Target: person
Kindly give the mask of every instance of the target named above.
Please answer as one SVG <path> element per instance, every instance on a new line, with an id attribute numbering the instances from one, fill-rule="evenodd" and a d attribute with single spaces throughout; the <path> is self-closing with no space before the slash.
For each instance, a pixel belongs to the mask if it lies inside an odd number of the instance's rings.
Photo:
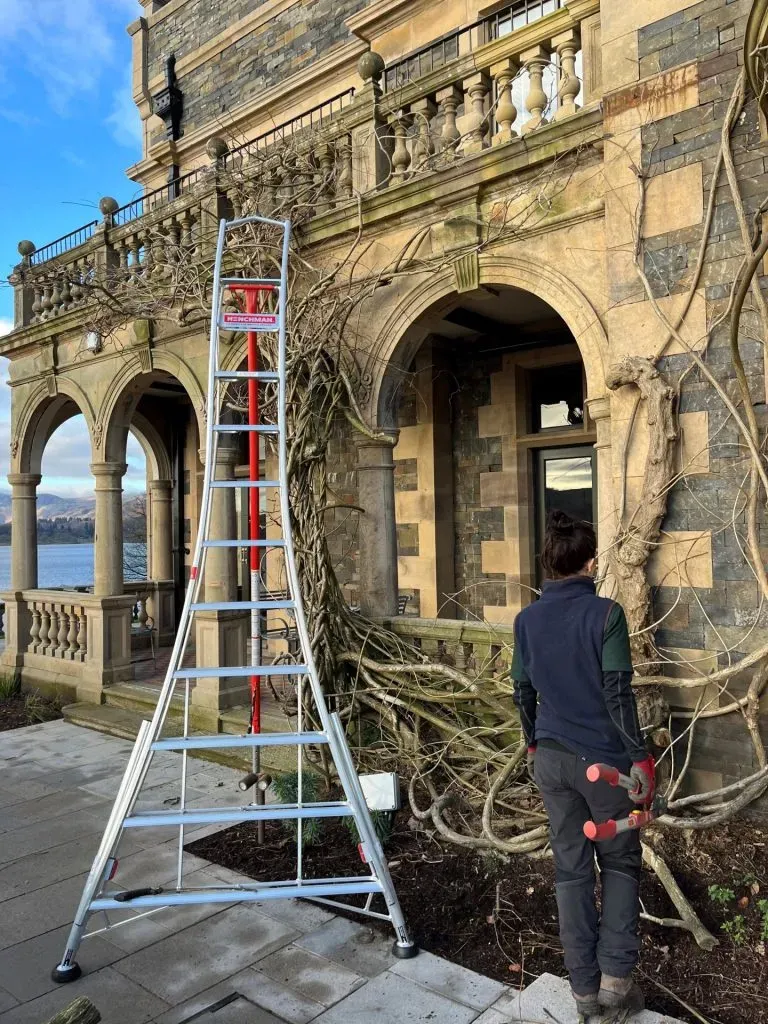
<path id="1" fill-rule="evenodd" d="M 614 601 L 597 596 L 595 584 L 596 540 L 592 526 L 555 510 L 548 517 L 541 559 L 546 576 L 539 599 L 521 611 L 515 619 L 512 672 L 515 701 L 528 747 L 528 765 L 547 810 L 556 872 L 556 898 L 565 963 L 580 1020 L 603 1013 L 603 1009 L 638 1012 L 644 1008 L 643 994 L 631 975 L 639 956 L 639 886 L 641 870 L 641 844 L 636 829 L 594 844 L 583 833 L 584 822 L 626 818 L 638 804 L 650 804 L 655 789 L 655 764 L 644 743 L 631 684 L 633 672 L 627 624 L 623 609 Z M 597 762 L 610 764 L 636 780 L 636 792 L 586 780 L 586 768 Z M 600 869 L 601 915 L 597 911 L 595 887 L 595 855 Z"/>

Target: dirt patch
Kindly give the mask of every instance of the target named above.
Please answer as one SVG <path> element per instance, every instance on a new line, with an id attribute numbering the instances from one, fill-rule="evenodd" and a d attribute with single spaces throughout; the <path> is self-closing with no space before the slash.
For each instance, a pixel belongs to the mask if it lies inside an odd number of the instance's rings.
<path id="1" fill-rule="evenodd" d="M 673 869 L 684 892 L 692 899 L 708 927 L 720 938 L 720 945 L 710 954 L 698 948 L 688 933 L 643 922 L 641 972 L 649 1007 L 694 1024 L 702 1023 L 659 987 L 664 985 L 714 1024 L 768 1024 L 768 959 L 764 932 L 768 927 L 759 903 L 768 899 L 768 831 L 741 821 L 697 836 L 657 829 L 652 841 Z M 422 948 L 512 986 L 526 985 L 544 971 L 564 975 L 557 927 L 553 865 L 550 859 L 484 857 L 440 842 L 432 833 L 414 825 L 406 811 L 400 812 L 385 847 L 406 920 Z M 295 877 L 295 844 L 280 823 L 267 824 L 265 846 L 256 845 L 256 825 L 244 823 L 187 845 L 189 852 L 260 880 Z M 324 822 L 318 843 L 304 850 L 304 871 L 307 878 L 368 873 L 343 822 Z M 641 895 L 647 912 L 658 917 L 677 916 L 656 876 L 645 873 Z M 710 886 L 718 886 L 716 903 L 710 895 Z"/>
<path id="2" fill-rule="evenodd" d="M 62 718 L 59 704 L 38 694 L 17 694 L 12 696 L 0 698 L 0 732 L 24 727 L 41 722 Z"/>

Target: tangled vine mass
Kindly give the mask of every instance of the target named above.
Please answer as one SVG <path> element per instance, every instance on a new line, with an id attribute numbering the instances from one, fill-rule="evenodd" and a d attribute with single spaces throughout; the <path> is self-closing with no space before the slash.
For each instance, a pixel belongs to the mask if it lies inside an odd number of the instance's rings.
<path id="1" fill-rule="evenodd" d="M 504 666 L 494 657 L 464 668 L 431 658 L 349 606 L 336 576 L 326 531 L 327 510 L 338 505 L 329 485 L 328 447 L 339 428 L 377 437 L 354 397 L 364 358 L 360 327 L 373 294 L 405 275 L 437 274 L 472 250 L 480 252 L 543 223 L 579 168 L 595 161 L 595 138 L 588 138 L 540 170 L 523 173 L 479 230 L 477 242 L 442 256 L 422 245 L 430 227 L 420 227 L 373 272 L 366 262 L 373 244 L 363 224 L 362 195 L 353 192 L 347 161 L 330 155 L 325 138 L 303 134 L 266 153 L 253 153 L 222 168 L 217 160 L 204 187 L 236 216 L 259 213 L 292 220 L 293 230 L 288 309 L 287 390 L 289 484 L 297 558 L 314 653 L 325 692 L 343 718 L 361 760 L 406 775 L 412 814 L 451 843 L 501 854 L 543 854 L 547 845 L 546 816 L 525 771 L 524 745 Z M 745 457 L 744 484 L 736 512 L 746 514 L 745 557 L 766 599 L 768 581 L 759 550 L 759 522 L 768 494 L 764 433 L 758 426 L 738 345 L 745 320 L 768 339 L 768 316 L 758 277 L 768 245 L 762 226 L 768 199 L 749 218 L 740 194 L 731 151 L 731 133 L 749 98 L 743 74 L 731 98 L 703 227 L 698 261 L 686 300 L 674 323 L 665 316 L 646 275 L 642 242 L 647 176 L 636 166 L 638 197 L 634 228 L 634 264 L 655 314 L 663 323 L 666 342 L 652 358 L 632 357 L 608 368 L 605 384 L 609 390 L 629 389 L 635 403 L 623 447 L 624 470 L 633 433 L 644 420 L 648 438 L 641 503 L 631 508 L 623 495 L 614 538 L 601 557 L 612 590 L 627 610 L 637 668 L 636 682 L 642 721 L 664 768 L 669 811 L 660 821 L 670 827 L 694 830 L 716 826 L 768 790 L 768 764 L 759 726 L 760 699 L 768 679 L 768 645 L 704 677 L 694 670 L 685 678 L 667 676 L 657 647 L 647 561 L 661 540 L 669 490 L 685 476 L 680 466 L 677 398 L 686 377 L 694 372 L 710 383 L 739 432 Z M 119 328 L 141 319 L 151 321 L 158 336 L 181 327 L 207 327 L 211 298 L 214 215 L 194 238 L 179 238 L 157 225 L 147 245 L 151 274 L 120 267 L 76 284 L 89 292 L 89 325 L 119 346 Z M 717 381 L 706 361 L 707 344 L 693 348 L 681 332 L 702 274 L 713 217 L 715 185 L 722 181 L 730 190 L 742 230 L 744 253 L 731 293 L 708 330 L 728 329 L 737 389 L 735 395 Z M 700 720 L 728 714 L 742 716 L 759 768 L 751 777 L 714 792 L 678 796 L 690 764 L 696 725 Z M 254 278 L 275 277 L 280 242 L 274 228 L 249 224 L 233 235 L 228 272 Z M 715 943 L 675 884 L 649 835 L 644 859 L 662 879 L 686 926 L 704 947 Z M 347 209 L 350 228 L 332 251 L 312 242 L 312 218 L 330 204 Z M 703 680 L 717 687 L 717 698 L 700 696 L 696 710 L 672 712 L 664 695 L 670 688 L 701 689 Z M 688 365 L 676 381 L 659 364 L 673 340 L 689 355 Z M 440 165 L 441 154 L 423 144 L 410 173 L 426 173 Z M 227 416 L 243 416 L 244 396 L 231 384 L 223 398 Z M 263 334 L 261 359 L 274 365 L 275 341 Z M 274 395 L 264 383 L 260 401 L 266 417 L 274 410 Z M 62 275 L 67 268 L 55 264 L 34 273 Z M 391 155 L 394 141 L 381 138 L 382 151 Z M 319 750 L 317 768 L 331 778 Z M 242 351 L 244 338 L 235 336 L 229 343 Z M 412 132 L 428 137 L 418 124 Z"/>

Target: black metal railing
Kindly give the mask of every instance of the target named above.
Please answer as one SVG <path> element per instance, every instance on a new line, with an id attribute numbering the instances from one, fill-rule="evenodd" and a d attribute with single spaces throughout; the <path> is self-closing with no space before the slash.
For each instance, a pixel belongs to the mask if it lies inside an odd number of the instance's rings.
<path id="1" fill-rule="evenodd" d="M 351 88 L 317 105 L 309 110 L 273 128 L 259 136 L 231 150 L 224 158 L 224 167 L 230 167 L 236 165 L 243 158 L 271 149 L 276 143 L 284 142 L 303 131 L 316 129 L 329 119 L 348 107 L 355 95 L 355 89 Z"/>
<path id="2" fill-rule="evenodd" d="M 119 208 L 112 216 L 112 222 L 114 226 L 122 226 L 134 220 L 139 219 L 148 213 L 175 200 L 196 185 L 205 169 L 199 168 L 177 178 L 156 189 L 145 193 L 129 203 Z"/>
<path id="3" fill-rule="evenodd" d="M 66 252 L 83 244 L 91 238 L 99 222 L 95 220 L 89 223 L 35 251 L 30 258 L 31 265 L 38 265 L 60 256 Z"/>
<path id="4" fill-rule="evenodd" d="M 517 0 L 493 14 L 438 38 L 420 49 L 409 54 L 388 66 L 384 74 L 384 91 L 389 92 L 429 73 L 470 51 L 474 45 L 480 45 L 502 37 L 561 8 L 566 0 Z"/>

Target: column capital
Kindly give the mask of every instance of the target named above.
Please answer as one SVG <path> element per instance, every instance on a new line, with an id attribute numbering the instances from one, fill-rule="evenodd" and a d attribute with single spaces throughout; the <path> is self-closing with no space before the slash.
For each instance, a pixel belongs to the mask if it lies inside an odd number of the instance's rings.
<path id="1" fill-rule="evenodd" d="M 37 487 L 40 483 L 42 478 L 41 474 L 29 473 L 9 473 L 7 477 L 8 482 L 12 487 L 23 486 L 28 486 Z"/>
<path id="2" fill-rule="evenodd" d="M 611 414 L 610 398 L 606 396 L 587 399 L 586 404 L 589 415 L 592 420 L 597 421 L 610 418 Z"/>
<path id="3" fill-rule="evenodd" d="M 373 437 L 358 432 L 354 438 L 354 443 L 357 450 L 369 448 L 378 449 L 392 449 L 397 445 L 399 438 L 399 430 L 389 430 L 385 431 L 378 431 L 377 436 Z"/>
<path id="4" fill-rule="evenodd" d="M 172 495 L 173 482 L 169 480 L 152 480 L 147 484 L 152 495 L 162 500 L 167 499 L 169 501 Z"/>
<path id="5" fill-rule="evenodd" d="M 127 464 L 122 462 L 99 462 L 97 463 L 91 463 L 89 468 L 93 476 L 98 477 L 96 478 L 114 476 L 122 477 L 127 470 Z"/>

